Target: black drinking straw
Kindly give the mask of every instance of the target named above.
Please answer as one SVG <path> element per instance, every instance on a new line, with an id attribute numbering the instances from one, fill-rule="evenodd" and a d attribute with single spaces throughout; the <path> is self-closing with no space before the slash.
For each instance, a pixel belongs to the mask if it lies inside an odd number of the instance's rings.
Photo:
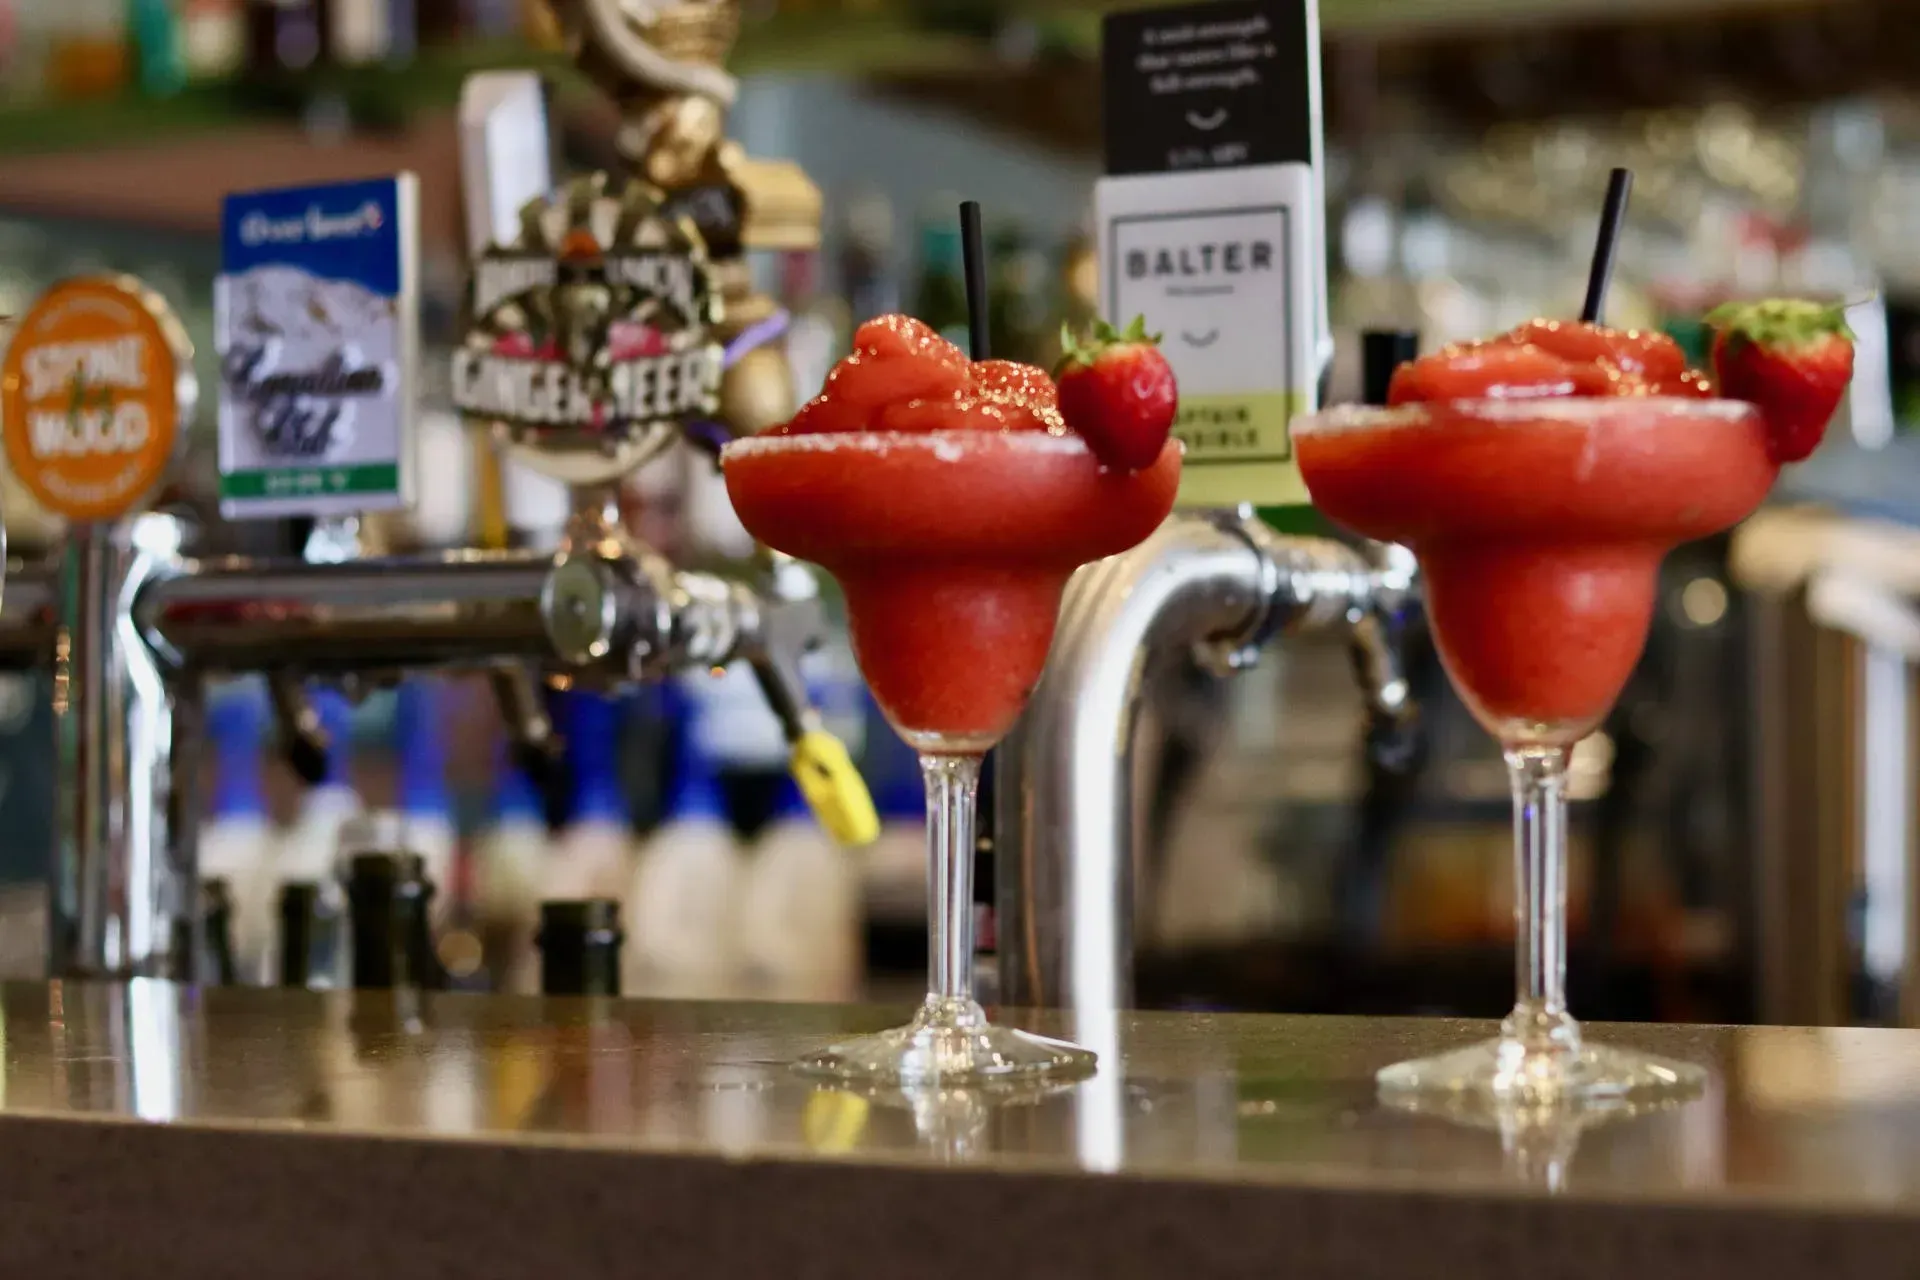
<path id="1" fill-rule="evenodd" d="M 1581 314 L 1582 321 L 1591 324 L 1599 324 L 1603 312 L 1605 296 L 1610 283 L 1619 238 L 1632 185 L 1632 172 L 1625 168 L 1614 168 L 1611 173 L 1592 263 L 1587 291 Z"/>
<path id="2" fill-rule="evenodd" d="M 983 240 L 981 208 L 977 201 L 964 201 L 960 207 L 961 233 L 971 359 L 979 361 L 990 359 L 990 338 L 988 312 L 987 266 Z"/>

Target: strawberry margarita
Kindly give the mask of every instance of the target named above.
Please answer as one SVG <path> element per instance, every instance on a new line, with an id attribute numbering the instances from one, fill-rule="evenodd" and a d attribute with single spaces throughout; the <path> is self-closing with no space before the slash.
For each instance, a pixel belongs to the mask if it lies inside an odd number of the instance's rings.
<path id="1" fill-rule="evenodd" d="M 1707 376 L 1687 370 L 1679 348 L 1662 335 L 1540 320 L 1488 342 L 1452 347 L 1396 371 L 1386 408 L 1335 409 L 1294 423 L 1295 454 L 1316 508 L 1359 535 L 1408 545 L 1419 559 L 1432 634 L 1455 689 L 1504 750 L 1514 793 L 1518 997 L 1496 1040 L 1381 1071 L 1382 1094 L 1401 1104 L 1474 1109 L 1490 1106 L 1611 1108 L 1690 1093 L 1705 1081 L 1697 1067 L 1586 1042 L 1565 1004 L 1567 766 L 1571 747 L 1606 717 L 1639 660 L 1650 628 L 1661 560 L 1676 544 L 1729 529 L 1764 501 L 1782 461 L 1806 456 L 1832 417 L 1851 367 L 1851 347 L 1836 313 L 1801 303 L 1717 312 L 1716 373 L 1752 399 L 1720 399 Z"/>
<path id="2" fill-rule="evenodd" d="M 890 316 L 861 327 L 850 356 L 829 375 L 825 391 L 782 429 L 727 445 L 722 461 L 729 494 L 742 523 L 760 542 L 829 570 L 842 587 L 857 662 L 889 722 L 920 754 L 930 802 L 932 981 L 928 999 L 910 1026 L 832 1048 L 801 1067 L 837 1077 L 886 1084 L 1036 1076 L 1091 1067 L 1086 1051 L 991 1025 L 971 996 L 971 888 L 973 811 L 979 760 L 1013 725 L 1042 674 L 1066 582 L 1079 566 L 1136 546 L 1167 517 L 1178 486 L 1181 451 L 1165 437 L 1141 441 L 1148 415 L 1106 400 L 1144 466 L 1104 466 L 1093 442 L 1062 418 L 1055 383 L 1041 370 L 1006 362 L 974 362 L 917 320 Z M 1170 426 L 1171 381 L 1150 390 L 1166 398 Z"/>
<path id="3" fill-rule="evenodd" d="M 1295 428 L 1296 450 L 1315 503 L 1332 520 L 1366 536 L 1408 545 L 1419 557 L 1434 640 L 1455 686 L 1484 726 L 1504 742 L 1571 743 L 1588 734 L 1610 710 L 1641 655 L 1649 629 L 1660 561 L 1673 546 L 1727 529 L 1750 513 L 1768 493 L 1776 474 L 1759 412 L 1739 402 L 1686 397 L 1465 400 L 1329 412 Z"/>

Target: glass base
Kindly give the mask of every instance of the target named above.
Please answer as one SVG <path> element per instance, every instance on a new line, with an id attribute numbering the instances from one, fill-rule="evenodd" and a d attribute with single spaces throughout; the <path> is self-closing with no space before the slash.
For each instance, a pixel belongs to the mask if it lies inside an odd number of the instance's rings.
<path id="1" fill-rule="evenodd" d="M 1586 1112 L 1632 1110 L 1685 1100 L 1703 1090 L 1707 1075 L 1701 1067 L 1631 1050 L 1579 1042 L 1545 1044 L 1504 1037 L 1449 1052 L 1384 1068 L 1376 1075 L 1381 1097 L 1385 1103 L 1423 1111 L 1496 1113 L 1518 1108 Z"/>
<path id="2" fill-rule="evenodd" d="M 1040 1080 L 1065 1080 L 1092 1074 L 1098 1061 L 1093 1053 L 1070 1044 L 989 1023 L 980 1005 L 973 1001 L 930 996 L 911 1022 L 903 1027 L 846 1041 L 794 1065 L 804 1074 L 870 1085 L 936 1086 L 1017 1084 Z"/>

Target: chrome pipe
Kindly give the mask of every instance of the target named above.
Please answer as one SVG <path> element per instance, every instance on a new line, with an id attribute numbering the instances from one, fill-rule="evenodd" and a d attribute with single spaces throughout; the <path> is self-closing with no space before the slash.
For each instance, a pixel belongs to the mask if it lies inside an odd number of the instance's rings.
<path id="1" fill-rule="evenodd" d="M 198 688 L 170 689 L 153 655 L 132 628 L 128 604 L 178 553 L 179 523 L 169 516 L 151 515 L 111 524 L 73 526 L 68 535 L 55 598 L 54 697 L 56 757 L 64 763 L 57 813 L 57 857 L 49 907 L 51 972 L 71 976 L 190 978 L 196 925 L 192 909 L 195 790 L 190 750 L 182 750 L 199 730 Z"/>
<path id="2" fill-rule="evenodd" d="M 235 557 L 185 561 L 145 585 L 131 604 L 134 627 L 172 669 L 205 674 L 287 671 L 327 675 L 490 664 L 507 658 L 544 659 L 552 656 L 538 601 L 552 562 L 545 554 L 465 552 L 315 564 L 304 560 Z"/>
<path id="3" fill-rule="evenodd" d="M 995 844 L 1000 980 L 1005 1004 L 1097 1010 L 1125 1007 L 1131 996 L 1135 861 L 1139 855 L 1130 784 L 1133 728 L 1148 654 L 1252 635 L 1262 618 L 1267 566 L 1243 533 L 1216 520 L 1176 515 L 1133 551 L 1082 568 L 1069 584 L 1046 673 L 1015 730 L 996 751 Z"/>
<path id="4" fill-rule="evenodd" d="M 1389 547 L 1372 556 L 1331 540 L 1282 537 L 1245 511 L 1173 517 L 1137 549 L 1082 569 L 1069 584 L 1048 668 L 1016 729 L 996 752 L 1002 780 L 995 802 L 999 963 L 1002 998 L 1008 1004 L 1064 1007 L 1086 1013 L 1127 1007 L 1132 1000 L 1135 885 L 1145 858 L 1145 824 L 1136 820 L 1134 748 L 1143 677 L 1155 657 L 1188 652 L 1222 675 L 1248 667 L 1273 637 L 1341 627 L 1349 631 L 1368 705 L 1380 726 L 1404 727 L 1414 715 L 1396 645 L 1417 586 L 1410 556 Z"/>

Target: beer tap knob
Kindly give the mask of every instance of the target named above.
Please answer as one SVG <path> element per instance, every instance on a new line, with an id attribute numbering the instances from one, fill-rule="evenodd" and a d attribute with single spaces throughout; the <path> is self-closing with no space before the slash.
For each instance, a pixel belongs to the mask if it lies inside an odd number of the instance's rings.
<path id="1" fill-rule="evenodd" d="M 331 742 L 318 713 L 307 696 L 299 677 L 288 672 L 275 672 L 266 678 L 272 712 L 280 729 L 280 745 L 284 757 L 300 781 L 309 786 L 318 786 L 328 775 Z"/>
<path id="2" fill-rule="evenodd" d="M 549 715 L 541 686 L 527 669 L 518 665 L 494 668 L 490 673 L 490 684 L 507 731 L 513 764 L 524 774 L 541 798 L 543 811 L 549 827 L 556 829 L 565 822 L 572 791 L 572 776 L 564 751 L 564 744 Z"/>
<path id="3" fill-rule="evenodd" d="M 1365 598 L 1355 611 L 1352 627 L 1351 649 L 1358 681 L 1367 702 L 1366 747 L 1378 766 L 1396 774 L 1411 769 L 1420 751 L 1424 729 L 1409 676 L 1409 647 L 1424 622 L 1417 587 L 1419 574 L 1411 551 L 1397 545 L 1373 544 L 1366 551 L 1372 563 Z"/>
<path id="4" fill-rule="evenodd" d="M 749 664 L 790 745 L 790 771 L 822 826 L 843 845 L 869 843 L 878 833 L 878 818 L 864 783 L 844 746 L 824 728 L 807 692 L 799 660 L 825 636 L 825 619 L 810 573 L 789 561 L 777 565 L 769 586 L 761 590 L 704 573 L 677 571 L 650 551 L 589 546 L 563 555 L 550 573 L 541 596 L 542 614 L 557 655 L 576 668 L 622 680 L 658 678 L 693 667 L 719 668 L 744 658 Z"/>
<path id="5" fill-rule="evenodd" d="M 678 665 L 685 636 L 686 618 L 676 616 L 676 599 L 690 605 L 694 596 L 684 590 L 680 575 L 651 551 L 590 547 L 561 555 L 544 583 L 540 600 L 542 618 L 557 655 L 572 668 L 603 673 L 617 680 L 640 679 L 667 674 Z"/>
<path id="6" fill-rule="evenodd" d="M 789 768 L 796 784 L 823 828 L 842 845 L 857 846 L 871 843 L 879 833 L 878 816 L 863 779 L 842 743 L 825 727 L 810 698 L 800 667 L 800 659 L 823 642 L 828 631 L 813 572 L 787 557 L 772 553 L 753 624 L 740 629 L 740 653 L 748 660 L 764 697 L 780 722 L 790 749 Z"/>

